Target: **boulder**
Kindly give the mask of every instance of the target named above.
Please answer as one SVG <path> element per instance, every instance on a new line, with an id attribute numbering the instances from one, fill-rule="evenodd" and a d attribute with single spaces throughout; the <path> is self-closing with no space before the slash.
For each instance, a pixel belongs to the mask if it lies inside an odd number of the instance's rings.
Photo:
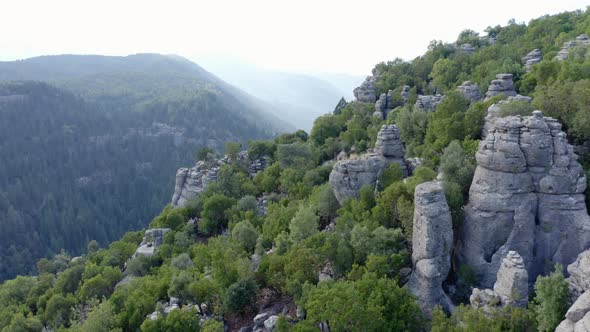
<path id="1" fill-rule="evenodd" d="M 532 70 L 532 66 L 542 61 L 542 54 L 540 50 L 539 49 L 535 49 L 522 58 L 522 61 L 525 66 L 527 72 L 531 71 Z"/>
<path id="2" fill-rule="evenodd" d="M 457 90 L 461 93 L 463 97 L 471 102 L 475 102 L 479 100 L 480 98 L 480 89 L 477 83 L 473 84 L 469 81 L 466 81 L 457 87 Z"/>
<path id="3" fill-rule="evenodd" d="M 568 281 L 570 285 L 570 290 L 572 295 L 574 299 L 577 299 L 581 294 L 590 291 L 590 249 L 583 252 L 577 256 L 576 260 L 567 267 L 567 271 L 569 275 Z"/>
<path id="4" fill-rule="evenodd" d="M 334 110 L 333 113 L 334 114 L 336 115 L 341 114 L 342 111 L 347 105 L 348 104 L 344 98 L 343 96 L 339 101 Z"/>
<path id="5" fill-rule="evenodd" d="M 413 228 L 412 256 L 413 270 L 407 285 L 409 291 L 415 295 L 422 310 L 428 314 L 436 305 L 440 305 L 448 311 L 452 311 L 452 303 L 442 288 L 442 283 L 447 278 L 451 264 L 451 255 L 453 244 L 453 234 L 451 214 L 446 200 L 442 184 L 439 180 L 419 184 L 415 189 L 415 204 Z"/>
<path id="6" fill-rule="evenodd" d="M 528 282 L 528 274 L 522 257 L 515 251 L 509 251 L 507 255 L 503 260 L 498 271 L 496 281 L 494 285 L 493 290 L 499 297 L 503 306 L 510 306 L 526 308 L 528 301 L 528 291 L 529 287 Z"/>
<path id="7" fill-rule="evenodd" d="M 142 241 L 133 256 L 134 257 L 140 256 L 145 256 L 150 257 L 154 254 L 155 250 L 163 243 L 164 236 L 167 232 L 171 230 L 170 228 L 155 228 L 146 230 Z"/>
<path id="8" fill-rule="evenodd" d="M 264 321 L 264 326 L 268 331 L 272 331 L 275 329 L 277 321 L 278 321 L 279 317 L 280 316 L 274 315 L 273 315 Z"/>
<path id="9" fill-rule="evenodd" d="M 513 74 L 498 74 L 495 79 L 491 81 L 490 85 L 486 93 L 484 101 L 489 99 L 497 95 L 502 94 L 509 96 L 514 96 L 517 94 L 515 90 L 513 79 Z"/>
<path id="10" fill-rule="evenodd" d="M 531 117 L 514 116 L 496 119 L 485 140 L 481 141 L 476 156 L 477 166 L 470 190 L 469 201 L 464 210 L 465 218 L 460 236 L 459 261 L 474 268 L 480 278 L 481 287 L 491 288 L 496 281 L 496 276 L 502 260 L 510 250 L 517 251 L 523 258 L 530 282 L 556 263 L 568 266 L 577 255 L 590 246 L 590 218 L 587 213 L 583 193 L 586 187 L 586 177 L 560 125 L 555 119 L 544 117 L 540 111 L 534 111 Z"/>
<path id="11" fill-rule="evenodd" d="M 577 37 L 573 40 L 568 41 L 564 43 L 561 49 L 555 57 L 556 60 L 561 61 L 567 60 L 569 57 L 570 50 L 574 48 L 579 47 L 585 48 L 590 46 L 590 38 L 587 34 L 582 34 Z"/>
<path id="12" fill-rule="evenodd" d="M 444 96 L 438 94 L 436 95 L 419 95 L 417 98 L 415 105 L 414 104 L 415 109 L 433 112 L 435 111 L 439 103 L 443 100 Z"/>

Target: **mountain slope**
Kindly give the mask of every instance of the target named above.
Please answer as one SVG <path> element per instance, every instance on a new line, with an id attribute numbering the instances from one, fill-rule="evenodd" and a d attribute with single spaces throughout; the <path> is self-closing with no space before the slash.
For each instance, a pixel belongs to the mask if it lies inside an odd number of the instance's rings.
<path id="1" fill-rule="evenodd" d="M 82 253 L 91 239 L 105 244 L 119 237 L 126 231 L 144 227 L 170 198 L 170 191 L 174 186 L 174 172 L 178 167 L 192 163 L 197 148 L 207 146 L 221 152 L 227 142 L 269 138 L 290 127 L 266 112 L 264 103 L 231 86 L 192 63 L 179 57 L 146 54 L 124 57 L 82 56 L 49 56 L 20 61 L 0 63 L 0 80 L 32 80 L 50 82 L 50 84 L 30 81 L 0 83 L 0 207 L 0 244 L 0 280 L 34 271 L 34 262 L 41 257 L 53 255 L 63 249 L 74 255 Z"/>
<path id="2" fill-rule="evenodd" d="M 331 112 L 342 96 L 348 99 L 352 98 L 351 90 L 363 80 L 353 76 L 332 74 L 317 75 L 283 72 L 263 69 L 247 63 L 226 59 L 208 59 L 204 58 L 202 63 L 206 68 L 226 81 L 263 100 L 274 106 L 275 111 L 299 129 L 310 130 L 314 120 L 319 116 Z"/>

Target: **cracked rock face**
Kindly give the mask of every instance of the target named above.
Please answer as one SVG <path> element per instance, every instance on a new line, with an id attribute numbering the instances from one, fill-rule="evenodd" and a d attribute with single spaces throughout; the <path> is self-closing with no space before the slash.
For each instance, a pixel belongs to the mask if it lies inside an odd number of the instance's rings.
<path id="1" fill-rule="evenodd" d="M 590 331 L 590 293 L 586 292 L 580 296 L 568 310 L 565 317 L 566 319 L 561 322 L 558 326 L 555 331 L 558 332 L 567 332 Z"/>
<path id="2" fill-rule="evenodd" d="M 503 94 L 507 96 L 514 96 L 517 94 L 515 90 L 513 79 L 513 74 L 498 74 L 495 79 L 491 81 L 490 85 L 486 93 L 484 101 L 488 100 L 496 95 Z"/>
<path id="3" fill-rule="evenodd" d="M 571 264 L 567 267 L 567 271 L 570 275 L 568 279 L 570 286 L 570 290 L 574 299 L 579 297 L 582 293 L 590 291 L 590 248 L 577 256 L 576 260 Z"/>
<path id="4" fill-rule="evenodd" d="M 385 168 L 391 163 L 398 162 L 402 168 L 403 175 L 407 176 L 408 172 L 404 157 L 405 153 L 405 149 L 401 141 L 398 128 L 394 125 L 383 125 L 377 136 L 376 144 L 374 153 L 365 154 L 356 159 L 344 159 L 336 162 L 330 174 L 329 181 L 335 196 L 341 205 L 347 197 L 356 197 L 361 188 L 366 185 L 376 186 L 379 177 Z"/>
<path id="5" fill-rule="evenodd" d="M 414 104 L 415 109 L 428 111 L 433 112 L 435 111 L 437 106 L 441 103 L 444 97 L 444 96 L 438 94 L 436 95 L 419 95 L 417 98 L 415 105 Z"/>
<path id="6" fill-rule="evenodd" d="M 522 255 L 530 280 L 535 280 L 539 274 L 547 272 L 557 262 L 565 266 L 571 263 L 579 253 L 590 246 L 590 218 L 587 213 L 583 193 L 586 187 L 586 178 L 571 145 L 567 142 L 565 133 L 561 129 L 561 124 L 552 118 L 544 117 L 541 112 L 535 110 L 533 116 L 525 117 L 516 116 L 496 119 L 485 140 L 481 141 L 476 157 L 478 163 L 470 190 L 470 198 L 465 210 L 465 218 L 460 237 L 462 244 L 459 255 L 460 263 L 472 266 L 480 277 L 481 285 L 490 289 L 496 280 L 496 275 L 502 260 L 511 249 Z"/>
<path id="7" fill-rule="evenodd" d="M 475 102 L 479 100 L 480 98 L 480 91 L 479 87 L 477 83 L 473 84 L 469 81 L 466 81 L 456 88 L 461 93 L 463 97 L 471 102 Z"/>
<path id="8" fill-rule="evenodd" d="M 410 93 L 410 89 L 411 89 L 409 85 L 404 85 L 401 92 L 401 97 L 404 103 L 404 105 L 407 101 L 409 97 Z"/>
<path id="9" fill-rule="evenodd" d="M 501 117 L 502 109 L 502 105 L 508 104 L 514 101 L 521 102 L 526 102 L 530 104 L 532 102 L 532 98 L 527 96 L 517 95 L 515 96 L 511 96 L 506 99 L 500 101 L 488 107 L 487 114 L 482 132 L 482 136 L 483 138 L 487 137 L 487 134 L 490 128 L 494 126 L 496 119 Z"/>
<path id="10" fill-rule="evenodd" d="M 377 100 L 376 90 L 375 86 L 376 78 L 375 76 L 368 76 L 362 84 L 358 87 L 353 90 L 353 93 L 356 99 L 361 102 L 371 103 L 375 103 Z"/>
<path id="11" fill-rule="evenodd" d="M 537 64 L 542 61 L 542 54 L 540 50 L 539 49 L 535 49 L 529 53 L 524 57 L 523 56 L 522 61 L 525 66 L 527 72 L 531 71 L 533 65 Z"/>
<path id="12" fill-rule="evenodd" d="M 180 168 L 177 172 L 176 177 L 175 190 L 172 199 L 172 207 L 182 207 L 191 199 L 201 194 L 209 183 L 217 180 L 217 176 L 220 166 L 217 162 L 210 164 L 200 161 L 192 168 Z"/>
<path id="13" fill-rule="evenodd" d="M 432 181 L 418 185 L 415 190 L 415 204 L 413 228 L 413 246 L 412 257 L 413 269 L 411 277 L 407 284 L 408 289 L 417 297 L 420 307 L 428 314 L 436 304 L 450 311 L 452 307 L 452 303 L 442 288 L 442 282 L 447 278 L 451 264 L 450 258 L 453 244 L 453 235 L 451 214 L 445 196 L 441 181 Z"/>

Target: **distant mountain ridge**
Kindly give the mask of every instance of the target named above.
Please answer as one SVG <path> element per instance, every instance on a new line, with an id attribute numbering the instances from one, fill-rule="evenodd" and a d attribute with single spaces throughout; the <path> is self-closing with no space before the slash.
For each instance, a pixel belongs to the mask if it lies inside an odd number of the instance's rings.
<path id="1" fill-rule="evenodd" d="M 139 54 L 123 57 L 84 55 L 45 56 L 18 61 L 0 62 L 0 167 L 0 227 L 4 230 L 0 237 L 0 280 L 34 272 L 34 262 L 40 258 L 58 253 L 62 248 L 74 255 L 84 253 L 87 242 L 93 239 L 105 244 L 121 236 L 124 232 L 146 226 L 168 200 L 170 191 L 174 186 L 174 171 L 181 166 L 194 163 L 194 154 L 199 148 L 207 146 L 221 152 L 229 141 L 245 143 L 251 140 L 268 139 L 293 128 L 272 114 L 268 105 L 223 81 L 199 66 L 181 57 L 155 54 Z"/>

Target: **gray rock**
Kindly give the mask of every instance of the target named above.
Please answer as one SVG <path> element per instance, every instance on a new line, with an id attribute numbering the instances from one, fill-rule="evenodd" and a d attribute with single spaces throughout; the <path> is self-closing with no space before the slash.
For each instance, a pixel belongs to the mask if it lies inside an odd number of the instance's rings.
<path id="1" fill-rule="evenodd" d="M 534 111 L 533 116 L 525 117 L 516 116 L 496 119 L 485 140 L 481 141 L 476 157 L 478 163 L 470 190 L 469 201 L 464 210 L 465 218 L 460 237 L 462 245 L 459 251 L 459 261 L 475 269 L 480 278 L 481 285 L 490 289 L 496 280 L 496 275 L 502 260 L 510 250 L 516 251 L 522 256 L 531 282 L 540 274 L 548 272 L 547 268 L 557 263 L 564 265 L 570 264 L 579 253 L 590 246 L 590 220 L 585 207 L 583 193 L 586 187 L 585 175 L 558 122 L 552 118 L 544 117 L 540 111 Z"/>
<path id="2" fill-rule="evenodd" d="M 469 81 L 466 81 L 457 87 L 457 90 L 461 93 L 463 97 L 471 102 L 475 102 L 479 100 L 480 98 L 480 89 L 477 83 L 473 84 Z"/>
<path id="3" fill-rule="evenodd" d="M 145 233 L 143 239 L 135 253 L 134 253 L 133 257 L 141 256 L 145 256 L 150 257 L 154 254 L 155 250 L 163 243 L 164 236 L 167 232 L 171 230 L 170 228 L 155 228 L 153 229 L 148 229 Z"/>
<path id="4" fill-rule="evenodd" d="M 437 106 L 441 103 L 444 98 L 444 96 L 443 96 L 439 94 L 435 95 L 419 95 L 417 98 L 415 105 L 414 104 L 415 109 L 433 112 L 435 111 Z"/>
<path id="5" fill-rule="evenodd" d="M 469 43 L 465 43 L 460 46 L 460 51 L 465 53 L 469 55 L 470 55 L 475 52 L 475 48 L 470 44 Z"/>
<path id="6" fill-rule="evenodd" d="M 401 97 L 404 103 L 404 105 L 407 101 L 409 97 L 410 93 L 410 86 L 406 85 L 404 85 L 401 92 Z"/>
<path id="7" fill-rule="evenodd" d="M 451 216 L 442 185 L 440 181 L 433 181 L 420 184 L 415 189 L 415 204 L 413 228 L 412 255 L 413 270 L 407 285 L 408 289 L 417 297 L 420 306 L 427 315 L 436 305 L 440 305 L 448 311 L 452 311 L 452 303 L 442 288 L 442 282 L 447 278 L 451 264 L 450 258 L 453 245 L 453 233 Z"/>
<path id="8" fill-rule="evenodd" d="M 353 90 L 353 93 L 356 99 L 361 102 L 371 103 L 375 103 L 377 99 L 375 86 L 376 78 L 375 76 L 368 76 L 362 84 L 358 87 Z"/>
<path id="9" fill-rule="evenodd" d="M 375 103 L 375 111 L 378 112 L 384 112 L 387 106 L 387 95 L 384 93 L 382 93 L 379 98 Z"/>
<path id="10" fill-rule="evenodd" d="M 470 303 L 473 308 L 483 308 L 485 312 L 489 313 L 498 308 L 501 302 L 500 296 L 490 289 L 482 289 L 474 288 L 470 297 Z"/>
<path id="11" fill-rule="evenodd" d="M 280 316 L 274 315 L 272 316 L 271 316 L 267 319 L 264 322 L 264 326 L 268 331 L 272 331 L 275 329 L 277 321 L 278 321 L 279 317 Z"/>
<path id="12" fill-rule="evenodd" d="M 344 98 L 343 96 L 339 101 L 334 110 L 333 113 L 334 114 L 336 115 L 341 114 L 342 111 L 348 104 Z"/>
<path id="13" fill-rule="evenodd" d="M 337 200 L 342 204 L 346 198 L 353 197 L 357 197 L 358 192 L 363 186 L 368 185 L 375 186 L 379 177 L 385 168 L 391 163 L 395 162 L 401 165 L 404 176 L 408 174 L 407 167 L 404 159 L 405 149 L 399 135 L 399 129 L 394 125 L 383 125 L 378 134 L 374 153 L 365 154 L 356 159 L 343 159 L 336 162 L 330 174 L 329 180 Z"/>
<path id="14" fill-rule="evenodd" d="M 497 274 L 497 279 L 494 285 L 493 290 L 499 297 L 503 306 L 510 306 L 526 308 L 528 301 L 528 273 L 522 258 L 516 251 L 509 251 L 507 256 L 503 260 Z"/>
<path id="15" fill-rule="evenodd" d="M 574 328 L 574 332 L 590 332 L 590 313 L 587 313 L 582 319 L 575 324 Z"/>
<path id="16" fill-rule="evenodd" d="M 555 58 L 559 61 L 563 61 L 568 59 L 571 49 L 578 47 L 587 48 L 590 44 L 590 39 L 588 35 L 584 34 L 578 36 L 575 40 L 568 41 L 564 43 L 562 49 L 558 53 Z"/>
<path id="17" fill-rule="evenodd" d="M 272 315 L 268 312 L 264 312 L 264 313 L 257 314 L 253 319 L 253 321 L 256 327 L 262 327 L 264 326 L 264 322 Z"/>
<path id="18" fill-rule="evenodd" d="M 497 95 L 502 94 L 509 96 L 514 96 L 517 94 L 515 90 L 513 79 L 513 74 L 498 74 L 495 79 L 491 81 L 490 85 L 486 93 L 484 101 L 489 99 Z"/>
<path id="19" fill-rule="evenodd" d="M 563 320 L 557 327 L 555 331 L 556 332 L 574 332 L 575 324 L 573 323 L 568 320 Z"/>
<path id="20" fill-rule="evenodd" d="M 571 322 L 575 323 L 582 319 L 590 310 L 590 293 L 586 292 L 580 296 L 568 310 L 566 314 L 566 319 L 570 320 Z"/>
<path id="21" fill-rule="evenodd" d="M 531 71 L 532 70 L 532 66 L 542 61 L 542 54 L 540 50 L 539 49 L 535 49 L 522 58 L 522 61 L 525 66 L 527 72 Z"/>
<path id="22" fill-rule="evenodd" d="M 172 199 L 172 207 L 182 207 L 191 199 L 196 197 L 205 190 L 208 184 L 217 180 L 217 174 L 220 168 L 220 162 L 214 161 L 207 163 L 201 161 L 199 161 L 194 168 L 180 168 L 177 172 L 176 177 L 175 190 Z"/>
<path id="23" fill-rule="evenodd" d="M 578 255 L 575 261 L 567 267 L 567 271 L 569 275 L 568 281 L 570 285 L 570 290 L 572 294 L 574 299 L 577 299 L 581 294 L 590 290 L 590 249 L 585 251 Z"/>
<path id="24" fill-rule="evenodd" d="M 514 96 L 509 96 L 507 99 L 501 100 L 497 103 L 493 104 L 488 107 L 487 114 L 482 132 L 482 136 L 483 138 L 487 137 L 487 132 L 488 134 L 489 129 L 495 125 L 495 120 L 501 117 L 502 109 L 503 105 L 509 104 L 514 101 L 521 102 L 526 102 L 530 104 L 532 102 L 532 98 L 527 96 L 518 95 Z"/>

